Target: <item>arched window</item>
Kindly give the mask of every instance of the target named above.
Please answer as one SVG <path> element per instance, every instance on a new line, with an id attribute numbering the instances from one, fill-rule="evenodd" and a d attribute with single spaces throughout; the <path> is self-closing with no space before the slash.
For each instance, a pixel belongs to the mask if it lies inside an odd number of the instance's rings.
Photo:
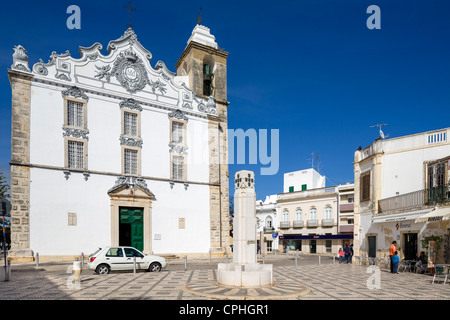
<path id="1" fill-rule="evenodd" d="M 301 208 L 297 208 L 296 211 L 296 221 L 302 221 L 302 210 Z"/>
<path id="2" fill-rule="evenodd" d="M 271 216 L 267 216 L 265 220 L 265 227 L 268 228 L 272 228 L 272 218 Z"/>
<path id="3" fill-rule="evenodd" d="M 208 97 L 212 95 L 213 87 L 213 81 L 215 65 L 215 62 L 212 56 L 208 55 L 204 57 L 203 62 L 203 94 Z"/>
<path id="4" fill-rule="evenodd" d="M 315 207 L 311 207 L 310 209 L 309 216 L 309 220 L 316 220 L 317 218 L 317 209 Z"/>
<path id="5" fill-rule="evenodd" d="M 331 218 L 332 220 L 332 210 L 331 206 L 327 205 L 325 208 L 324 215 L 324 219 L 330 220 Z"/>
<path id="6" fill-rule="evenodd" d="M 283 221 L 289 221 L 289 212 L 286 208 L 283 212 Z"/>

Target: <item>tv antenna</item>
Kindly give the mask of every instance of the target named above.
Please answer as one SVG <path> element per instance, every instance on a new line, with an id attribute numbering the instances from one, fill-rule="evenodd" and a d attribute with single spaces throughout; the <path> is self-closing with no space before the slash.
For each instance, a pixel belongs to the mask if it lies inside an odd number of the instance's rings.
<path id="1" fill-rule="evenodd" d="M 317 155 L 317 164 L 318 162 L 317 167 L 317 172 L 320 173 L 320 155 Z"/>
<path id="2" fill-rule="evenodd" d="M 381 129 L 382 126 L 386 126 L 388 124 L 377 124 L 369 127 L 379 127 L 379 130 L 380 138 L 384 140 L 384 139 L 389 137 L 389 134 L 385 135 Z"/>
<path id="3" fill-rule="evenodd" d="M 319 173 L 320 167 L 320 155 L 314 156 L 315 154 L 315 149 L 311 154 L 311 158 L 306 159 L 311 161 L 311 168 L 315 169 L 314 168 L 314 160 L 316 157 L 317 161 L 317 170 Z"/>

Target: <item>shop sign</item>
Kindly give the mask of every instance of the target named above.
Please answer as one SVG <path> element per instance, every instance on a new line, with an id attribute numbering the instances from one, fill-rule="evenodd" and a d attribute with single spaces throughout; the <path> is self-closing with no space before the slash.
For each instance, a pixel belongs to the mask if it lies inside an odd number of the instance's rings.
<path id="1" fill-rule="evenodd" d="M 398 223 L 397 222 L 396 227 L 397 230 L 402 229 L 411 229 L 411 223 Z"/>

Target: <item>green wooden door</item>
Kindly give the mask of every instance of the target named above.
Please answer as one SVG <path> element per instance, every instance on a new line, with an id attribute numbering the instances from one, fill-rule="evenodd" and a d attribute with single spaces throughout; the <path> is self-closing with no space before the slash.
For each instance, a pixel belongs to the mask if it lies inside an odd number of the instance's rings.
<path id="1" fill-rule="evenodd" d="M 120 208 L 120 222 L 121 227 L 119 228 L 120 232 L 127 232 L 118 236 L 121 240 L 120 245 L 128 245 L 133 247 L 143 252 L 143 208 Z"/>

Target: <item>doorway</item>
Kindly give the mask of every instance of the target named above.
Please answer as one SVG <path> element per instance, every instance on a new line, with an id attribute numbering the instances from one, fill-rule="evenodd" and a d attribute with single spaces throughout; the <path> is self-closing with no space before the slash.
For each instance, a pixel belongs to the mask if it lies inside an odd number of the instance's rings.
<path id="1" fill-rule="evenodd" d="M 312 239 L 310 241 L 310 253 L 316 253 L 316 241 L 318 240 Z"/>
<path id="2" fill-rule="evenodd" d="M 368 236 L 368 256 L 372 258 L 375 258 L 376 256 L 376 236 Z"/>
<path id="3" fill-rule="evenodd" d="M 417 233 L 405 233 L 404 236 L 404 246 L 405 244 L 404 253 L 404 259 L 407 260 L 414 260 L 416 257 L 418 249 L 417 244 L 418 240 Z"/>
<path id="4" fill-rule="evenodd" d="M 119 246 L 130 246 L 135 248 L 138 250 L 143 251 L 144 244 L 143 227 L 143 208 L 132 208 L 120 207 L 119 212 Z"/>

